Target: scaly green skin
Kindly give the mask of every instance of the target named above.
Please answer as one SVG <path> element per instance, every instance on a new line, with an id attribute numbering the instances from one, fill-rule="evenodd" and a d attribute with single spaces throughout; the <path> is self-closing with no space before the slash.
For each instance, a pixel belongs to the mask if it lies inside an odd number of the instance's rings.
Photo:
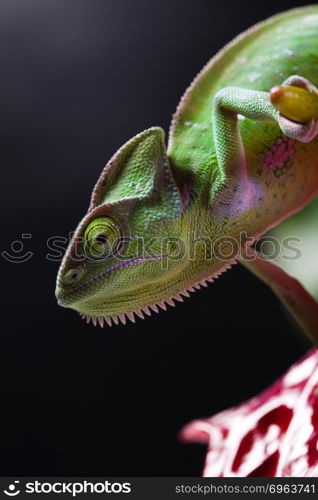
<path id="1" fill-rule="evenodd" d="M 105 167 L 94 189 L 89 209 L 76 230 L 58 273 L 56 294 L 60 304 L 74 309 L 96 322 L 125 320 L 125 314 L 132 319 L 134 311 L 140 316 L 168 303 L 173 304 L 172 299 L 182 300 L 182 296 L 217 276 L 234 262 L 240 251 L 232 242 L 242 242 L 242 236 L 255 239 L 284 218 L 303 207 L 318 191 L 318 155 L 317 124 L 300 125 L 283 118 L 271 104 L 268 93 L 274 86 L 282 84 L 304 86 L 315 93 L 318 82 L 318 5 L 290 11 L 274 17 L 240 35 L 209 62 L 183 96 L 172 122 L 167 153 L 165 148 L 163 131 L 159 128 L 152 128 L 136 136 L 119 150 Z M 86 258 L 78 262 L 75 256 L 83 252 L 83 237 L 85 230 L 98 217 L 111 217 L 120 229 L 122 236 L 131 238 L 122 245 L 119 259 L 115 252 L 101 260 Z M 141 237 L 146 248 L 140 245 Z"/>

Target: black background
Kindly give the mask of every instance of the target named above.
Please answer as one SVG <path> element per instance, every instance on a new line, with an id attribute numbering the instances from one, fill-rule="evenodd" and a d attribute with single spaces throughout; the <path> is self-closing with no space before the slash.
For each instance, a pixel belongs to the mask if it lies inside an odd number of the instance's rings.
<path id="1" fill-rule="evenodd" d="M 1 385 L 0 458 L 2 475 L 200 475 L 206 449 L 199 445 L 185 445 L 178 442 L 177 433 L 191 419 L 210 415 L 257 393 L 277 377 L 308 348 L 308 344 L 292 330 L 286 315 L 270 291 L 238 264 L 214 283 L 175 308 L 133 325 L 102 329 L 86 325 L 75 312 L 57 306 L 54 296 L 55 279 L 58 263 L 46 260 L 46 239 L 55 235 L 67 236 L 86 211 L 91 190 L 104 164 L 119 146 L 134 135 L 152 125 L 160 125 L 168 132 L 170 118 L 183 92 L 194 76 L 214 53 L 246 27 L 279 11 L 300 5 L 291 1 L 241 2 L 193 0 L 0 0 L 0 57 L 2 250 L 9 250 L 12 241 L 20 239 L 22 233 L 32 233 L 32 239 L 25 244 L 35 254 L 27 263 L 13 264 L 1 257 Z"/>

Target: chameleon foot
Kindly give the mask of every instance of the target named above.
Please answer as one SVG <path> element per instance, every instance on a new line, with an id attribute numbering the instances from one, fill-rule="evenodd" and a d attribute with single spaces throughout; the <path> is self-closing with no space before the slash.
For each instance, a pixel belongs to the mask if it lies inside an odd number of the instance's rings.
<path id="1" fill-rule="evenodd" d="M 309 142 L 318 134 L 318 89 L 308 80 L 296 75 L 288 78 L 281 86 L 277 86 L 271 89 L 270 94 L 270 101 L 279 113 L 278 122 L 285 135 L 296 139 L 302 142 Z"/>

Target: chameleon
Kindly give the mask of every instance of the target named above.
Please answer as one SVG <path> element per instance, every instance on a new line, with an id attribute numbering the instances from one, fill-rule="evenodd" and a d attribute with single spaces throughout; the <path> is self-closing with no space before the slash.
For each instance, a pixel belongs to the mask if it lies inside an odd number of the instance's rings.
<path id="1" fill-rule="evenodd" d="M 167 148 L 163 128 L 152 127 L 138 134 L 122 146 L 105 166 L 93 190 L 88 210 L 76 228 L 59 268 L 56 286 L 56 297 L 61 306 L 74 309 L 88 322 L 102 326 L 134 321 L 182 300 L 196 290 L 214 280 L 235 263 L 243 260 L 242 255 L 253 249 L 253 243 L 271 228 L 306 205 L 318 193 L 318 5 L 312 5 L 278 14 L 252 27 L 237 37 L 212 58 L 196 77 L 184 94 L 172 119 Z M 272 274 L 257 264 L 247 263 L 263 279 Z"/>

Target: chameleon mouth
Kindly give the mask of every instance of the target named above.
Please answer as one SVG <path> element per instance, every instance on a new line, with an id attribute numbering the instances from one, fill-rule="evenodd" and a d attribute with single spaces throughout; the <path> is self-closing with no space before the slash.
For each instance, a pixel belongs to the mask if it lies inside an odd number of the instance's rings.
<path id="1" fill-rule="evenodd" d="M 72 298 L 78 291 L 86 289 L 91 284 L 96 282 L 101 279 L 108 274 L 131 266 L 146 262 L 158 260 L 168 256 L 166 254 L 157 255 L 144 257 L 136 257 L 118 262 L 112 264 L 105 269 L 101 272 L 71 290 L 62 293 L 57 295 L 57 300 L 59 305 L 63 306 L 68 304 Z"/>
<path id="2" fill-rule="evenodd" d="M 209 282 L 212 282 L 238 262 L 234 259 L 225 264 L 225 265 L 212 276 L 208 276 L 197 282 L 185 288 L 163 300 L 158 302 L 150 303 L 135 310 L 133 310 L 123 313 L 104 316 L 95 316 L 87 314 L 79 313 L 80 317 L 88 323 L 91 321 L 94 326 L 98 325 L 103 328 L 106 323 L 110 328 L 113 324 L 118 325 L 119 323 L 126 324 L 127 320 L 129 320 L 133 323 L 135 323 L 136 318 L 145 319 L 146 316 L 151 316 L 153 312 L 158 313 L 162 310 L 166 311 L 168 306 L 176 307 L 175 301 L 179 302 L 183 302 L 185 297 L 186 298 L 190 297 L 190 293 L 197 291 L 202 287 L 207 287 Z"/>

